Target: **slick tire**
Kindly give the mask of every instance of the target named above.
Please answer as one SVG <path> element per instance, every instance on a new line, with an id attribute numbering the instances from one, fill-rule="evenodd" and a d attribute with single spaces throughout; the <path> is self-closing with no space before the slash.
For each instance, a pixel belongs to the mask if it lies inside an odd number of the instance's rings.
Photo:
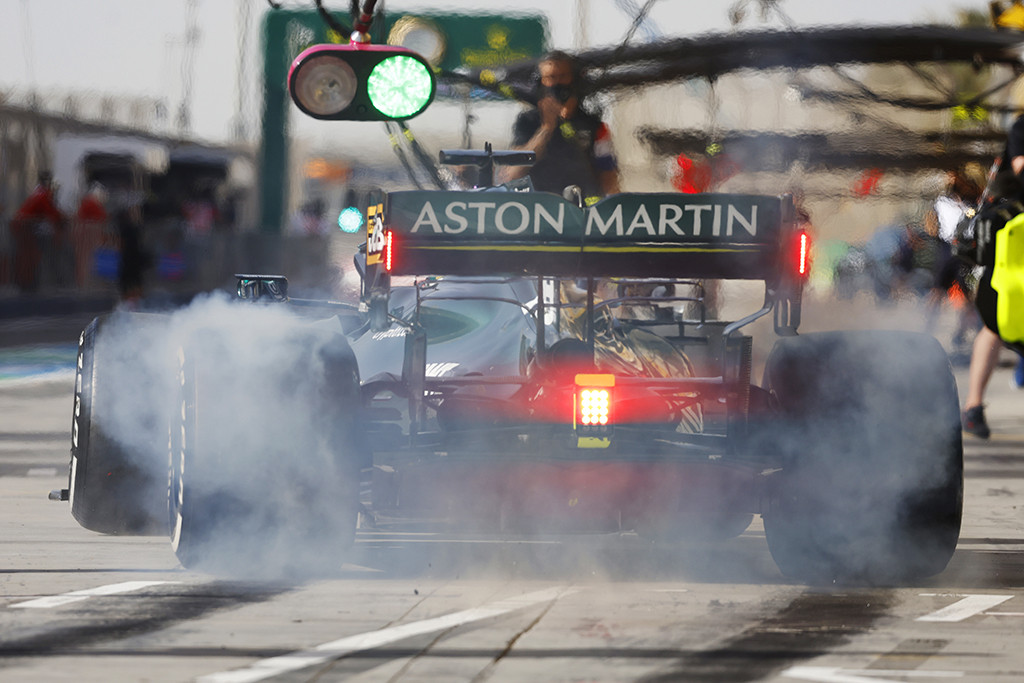
<path id="1" fill-rule="evenodd" d="M 336 575 L 353 542 L 357 517 L 359 469 L 356 420 L 359 413 L 359 378 L 355 358 L 344 337 L 300 329 L 272 342 L 299 353 L 274 349 L 265 354 L 251 348 L 252 340 L 233 331 L 208 330 L 179 351 L 178 401 L 171 428 L 169 514 L 172 547 L 184 567 L 237 578 L 289 579 Z"/>
<path id="2" fill-rule="evenodd" d="M 144 341 L 160 323 L 156 315 L 118 312 L 94 319 L 80 335 L 77 362 L 72 425 L 72 442 L 69 481 L 69 496 L 72 515 L 85 528 L 102 533 L 132 535 L 160 535 L 166 533 L 166 473 L 159 455 L 167 438 L 166 410 L 153 401 L 154 378 L 145 354 L 151 351 Z M 123 428 L 127 420 L 118 419 L 129 407 L 132 411 L 131 430 Z"/>
<path id="3" fill-rule="evenodd" d="M 777 400 L 781 418 L 770 438 L 786 464 L 772 479 L 764 522 L 769 549 L 780 570 L 789 577 L 813 583 L 830 582 L 882 585 L 920 579 L 943 571 L 956 548 L 961 523 L 963 492 L 963 455 L 957 389 L 946 354 L 934 338 L 921 334 L 877 331 L 812 334 L 780 340 L 766 363 L 765 384 Z"/>

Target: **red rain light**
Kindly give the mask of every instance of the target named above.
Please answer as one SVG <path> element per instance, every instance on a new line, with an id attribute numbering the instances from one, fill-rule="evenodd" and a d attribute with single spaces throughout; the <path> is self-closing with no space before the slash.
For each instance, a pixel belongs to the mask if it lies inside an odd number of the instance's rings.
<path id="1" fill-rule="evenodd" d="M 394 247 L 393 236 L 393 232 L 389 230 L 385 234 L 384 264 L 386 272 L 391 272 L 393 264 L 393 253 Z"/>
<path id="2" fill-rule="evenodd" d="M 608 424 L 610 412 L 610 392 L 602 387 L 592 389 L 582 389 L 579 393 L 579 408 L 580 424 L 584 426 L 602 426 Z"/>
<path id="3" fill-rule="evenodd" d="M 574 421 L 576 426 L 601 429 L 610 425 L 613 399 L 614 376 L 601 374 L 577 374 L 575 380 L 576 387 L 575 394 L 575 410 Z"/>
<path id="4" fill-rule="evenodd" d="M 809 235 L 805 232 L 801 231 L 798 236 L 797 270 L 797 274 L 802 277 L 806 277 L 809 273 L 810 241 Z"/>

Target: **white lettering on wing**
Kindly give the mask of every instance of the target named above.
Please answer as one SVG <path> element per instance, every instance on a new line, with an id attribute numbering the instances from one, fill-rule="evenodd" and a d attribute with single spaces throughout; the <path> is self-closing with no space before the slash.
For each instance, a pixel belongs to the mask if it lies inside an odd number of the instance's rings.
<path id="1" fill-rule="evenodd" d="M 444 232 L 451 234 L 458 234 L 466 230 L 469 223 L 467 218 L 463 215 L 456 213 L 455 209 L 459 209 L 466 210 L 467 204 L 463 202 L 450 202 L 445 209 L 445 214 L 448 219 L 455 222 L 456 226 L 452 226 L 449 222 L 444 225 Z"/>
<path id="2" fill-rule="evenodd" d="M 697 237 L 701 236 L 702 227 L 702 213 L 712 209 L 712 205 L 687 205 L 682 209 L 685 211 L 692 211 L 694 215 L 693 220 L 693 235 Z"/>
<path id="3" fill-rule="evenodd" d="M 422 225 L 428 226 L 436 233 L 441 233 L 442 229 L 435 212 L 430 202 L 426 202 L 420 211 L 420 213 L 411 229 L 411 233 L 416 233 Z"/>
<path id="4" fill-rule="evenodd" d="M 653 236 L 656 234 L 654 226 L 648 213 L 645 205 L 641 204 L 633 218 L 626 232 L 626 236 L 632 236 L 634 230 L 641 229 L 645 230 L 648 235 Z"/>
<path id="5" fill-rule="evenodd" d="M 670 228 L 674 234 L 681 235 L 685 234 L 678 224 L 678 222 L 682 216 L 683 212 L 682 208 L 674 204 L 661 204 L 659 210 L 659 214 L 658 235 L 666 235 L 666 228 Z"/>
<path id="6" fill-rule="evenodd" d="M 371 338 L 376 341 L 381 341 L 385 339 L 405 337 L 408 333 L 406 329 L 398 327 L 387 330 L 373 333 Z"/>
<path id="7" fill-rule="evenodd" d="M 436 362 L 432 363 L 427 363 L 425 371 L 427 377 L 441 377 L 459 367 L 459 363 L 455 362 Z"/>
<path id="8" fill-rule="evenodd" d="M 496 207 L 496 202 L 468 202 L 468 208 L 477 210 L 477 234 L 484 234 L 486 225 L 486 215 L 487 209 L 491 209 Z"/>
<path id="9" fill-rule="evenodd" d="M 596 226 L 601 235 L 606 235 L 610 227 L 614 227 L 614 234 L 621 237 L 623 230 L 622 206 L 618 204 L 613 211 L 607 222 L 603 221 L 598 211 L 592 209 L 588 213 L 585 235 L 589 236 L 593 232 L 592 228 Z"/>
<path id="10" fill-rule="evenodd" d="M 738 208 L 731 204 L 728 207 L 727 230 L 728 236 L 733 236 L 734 232 L 734 223 L 740 224 L 747 233 L 752 236 L 756 236 L 757 232 L 757 204 L 751 206 L 751 214 L 749 219 L 743 216 L 740 212 Z"/>
<path id="11" fill-rule="evenodd" d="M 504 234 L 518 234 L 526 230 L 529 226 L 530 221 L 529 210 L 525 205 L 514 202 L 504 203 L 496 212 L 495 223 L 498 231 Z M 519 222 L 518 226 L 511 228 L 507 225 L 505 217 L 510 209 L 515 209 L 519 214 Z"/>
<path id="12" fill-rule="evenodd" d="M 558 214 L 557 218 L 550 213 L 541 203 L 535 204 L 534 229 L 534 234 L 540 234 L 541 230 L 541 219 L 543 218 L 559 235 L 563 234 L 565 214 L 565 204 L 558 204 Z"/>

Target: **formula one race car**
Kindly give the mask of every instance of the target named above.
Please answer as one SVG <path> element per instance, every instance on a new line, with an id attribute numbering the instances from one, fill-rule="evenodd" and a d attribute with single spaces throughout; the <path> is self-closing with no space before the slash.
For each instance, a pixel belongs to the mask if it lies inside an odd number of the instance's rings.
<path id="1" fill-rule="evenodd" d="M 125 312 L 95 322 L 81 337 L 69 492 L 75 517 L 87 528 L 114 533 L 167 533 L 183 566 L 225 572 L 339 567 L 358 527 L 420 520 L 464 530 L 511 533 L 636 532 L 660 542 L 726 539 L 744 532 L 755 513 L 762 516 L 770 552 L 783 574 L 803 580 L 900 581 L 942 572 L 957 544 L 962 508 L 962 449 L 956 387 L 945 353 L 933 337 L 905 332 L 836 332 L 797 336 L 808 248 L 789 197 L 620 193 L 585 208 L 552 193 L 484 190 L 383 192 L 370 211 L 365 249 L 357 258 L 364 282 L 360 304 L 290 300 L 283 276 L 239 275 L 237 301 L 212 299 L 167 317 Z M 735 321 L 719 320 L 705 289 L 725 279 L 763 282 L 763 305 Z M 771 319 L 778 339 L 764 363 L 763 382 L 753 380 L 753 338 L 743 330 L 760 318 Z M 452 153 L 457 163 L 493 163 L 499 153 Z M 164 491 L 170 450 L 169 493 Z"/>

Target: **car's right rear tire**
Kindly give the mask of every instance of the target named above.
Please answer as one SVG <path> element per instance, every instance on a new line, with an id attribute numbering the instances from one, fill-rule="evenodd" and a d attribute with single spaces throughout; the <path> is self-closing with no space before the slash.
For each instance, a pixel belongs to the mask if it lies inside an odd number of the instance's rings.
<path id="1" fill-rule="evenodd" d="M 132 535 L 158 535 L 167 533 L 164 469 L 160 454 L 167 437 L 166 409 L 159 403 L 163 385 L 158 345 L 152 341 L 161 336 L 163 317 L 153 314 L 118 312 L 94 319 L 79 336 L 73 416 L 69 492 L 71 514 L 85 528 L 102 533 Z"/>
<path id="2" fill-rule="evenodd" d="M 339 572 L 353 541 L 358 507 L 359 454 L 356 421 L 359 410 L 359 379 L 354 357 L 344 337 L 296 331 L 285 339 L 261 340 L 221 330 L 201 334 L 179 352 L 179 398 L 172 422 L 169 506 L 172 546 L 181 564 L 188 568 L 229 576 L 264 578 L 304 578 Z M 259 344 L 281 344 L 296 356 L 285 359 L 280 350 L 261 351 Z"/>

